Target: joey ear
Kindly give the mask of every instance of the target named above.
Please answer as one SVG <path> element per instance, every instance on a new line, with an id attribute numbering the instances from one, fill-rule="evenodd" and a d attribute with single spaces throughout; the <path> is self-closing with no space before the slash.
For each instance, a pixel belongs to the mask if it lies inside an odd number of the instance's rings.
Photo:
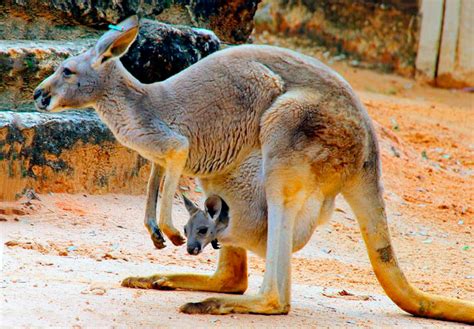
<path id="1" fill-rule="evenodd" d="M 210 217 L 214 219 L 218 217 L 220 212 L 221 212 L 222 206 L 222 200 L 219 196 L 215 195 L 211 195 L 213 196 L 208 197 L 205 202 L 205 208 L 206 212 L 210 215 Z"/>
<path id="2" fill-rule="evenodd" d="M 186 208 L 189 214 L 190 215 L 192 216 L 195 212 L 199 210 L 199 208 L 190 200 L 183 194 L 182 193 L 182 197 Z"/>
<path id="3" fill-rule="evenodd" d="M 214 195 L 206 198 L 205 205 L 206 211 L 216 223 L 216 227 L 217 231 L 223 230 L 228 226 L 229 218 L 229 208 L 226 202 L 218 196 Z"/>
<path id="4" fill-rule="evenodd" d="M 136 39 L 139 29 L 139 21 L 137 16 L 131 16 L 116 26 L 117 30 L 114 29 L 107 32 L 99 39 L 94 48 L 96 55 L 93 65 L 97 66 L 112 58 L 121 56 L 126 53 L 129 47 Z"/>

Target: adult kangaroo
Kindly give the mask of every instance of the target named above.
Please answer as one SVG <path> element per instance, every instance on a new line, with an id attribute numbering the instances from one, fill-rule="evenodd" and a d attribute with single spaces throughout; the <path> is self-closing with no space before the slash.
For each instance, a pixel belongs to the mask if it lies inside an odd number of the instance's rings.
<path id="1" fill-rule="evenodd" d="M 344 195 L 357 216 L 373 267 L 379 281 L 391 299 L 403 309 L 415 315 L 455 321 L 474 322 L 474 303 L 423 293 L 409 284 L 399 267 L 391 245 L 382 195 L 379 153 L 373 128 L 367 113 L 347 82 L 335 72 L 315 59 L 282 48 L 247 45 L 229 48 L 211 55 L 163 82 L 143 85 L 124 68 L 118 58 L 126 52 L 138 33 L 138 18 L 132 17 L 119 24 L 121 31 L 111 30 L 104 34 L 94 47 L 82 54 L 65 60 L 54 74 L 41 83 L 34 92 L 37 109 L 51 112 L 74 108 L 93 107 L 121 144 L 135 150 L 153 163 L 148 185 L 145 223 L 156 246 L 163 248 L 163 238 L 156 224 L 156 201 L 162 167 L 165 176 L 160 208 L 159 227 L 174 244 L 182 244 L 184 240 L 171 221 L 172 200 L 181 174 L 205 180 L 209 185 L 245 165 L 248 158 L 256 154 L 262 159 L 261 176 L 267 206 L 268 228 L 265 277 L 260 292 L 252 296 L 229 296 L 185 304 L 180 310 L 189 313 L 243 313 L 286 314 L 290 309 L 290 271 L 293 231 L 300 212 L 311 212 L 318 218 L 323 206 L 339 193 Z M 236 293 L 243 293 L 247 287 L 246 249 L 232 246 L 222 246 L 217 269 L 213 275 L 177 274 L 124 279 L 123 286 L 147 288 L 175 288 Z M 237 207 L 230 202 L 230 210 Z"/>

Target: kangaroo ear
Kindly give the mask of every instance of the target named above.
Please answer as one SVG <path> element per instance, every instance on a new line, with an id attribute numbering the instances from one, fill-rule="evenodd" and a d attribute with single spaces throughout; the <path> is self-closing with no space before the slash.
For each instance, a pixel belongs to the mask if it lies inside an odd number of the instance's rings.
<path id="1" fill-rule="evenodd" d="M 217 231 L 223 230 L 228 226 L 229 218 L 229 208 L 226 202 L 218 196 L 214 195 L 206 198 L 205 205 L 206 211 L 216 223 L 216 227 Z"/>
<path id="2" fill-rule="evenodd" d="M 190 200 L 183 194 L 182 197 L 186 208 L 189 214 L 190 215 L 192 216 L 195 212 L 199 210 L 199 208 Z"/>
<path id="3" fill-rule="evenodd" d="M 126 53 L 130 45 L 134 42 L 139 30 L 139 21 L 137 16 L 131 16 L 116 26 L 114 29 L 107 32 L 99 39 L 95 46 L 96 57 L 93 65 L 99 65 L 114 57 L 119 57 Z"/>
<path id="4" fill-rule="evenodd" d="M 222 208 L 222 200 L 219 196 L 213 195 L 209 197 L 208 197 L 205 202 L 205 208 L 206 212 L 210 215 L 210 217 L 214 219 L 218 218 Z"/>

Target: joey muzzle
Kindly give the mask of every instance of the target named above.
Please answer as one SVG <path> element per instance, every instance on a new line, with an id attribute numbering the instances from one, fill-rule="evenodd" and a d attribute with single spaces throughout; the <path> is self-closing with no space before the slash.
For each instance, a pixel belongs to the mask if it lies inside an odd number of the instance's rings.
<path id="1" fill-rule="evenodd" d="M 188 243 L 187 248 L 187 250 L 190 255 L 197 255 L 202 251 L 202 247 L 200 243 L 198 242 L 194 242 L 196 243 Z"/>

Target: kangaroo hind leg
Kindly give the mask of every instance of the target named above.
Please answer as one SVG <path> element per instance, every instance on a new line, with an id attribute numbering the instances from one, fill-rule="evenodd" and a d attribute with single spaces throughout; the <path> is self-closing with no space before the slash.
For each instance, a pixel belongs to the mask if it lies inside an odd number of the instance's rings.
<path id="1" fill-rule="evenodd" d="M 212 275 L 202 274 L 176 273 L 172 274 L 159 274 L 143 277 L 128 277 L 122 281 L 122 286 L 132 288 L 167 290 L 172 290 L 176 289 L 183 290 L 191 290 L 243 294 L 247 288 L 247 258 L 245 249 L 223 246 L 219 254 L 219 258 L 217 270 Z"/>
<path id="2" fill-rule="evenodd" d="M 470 323 L 474 323 L 474 302 L 467 301 L 425 293 L 414 287 L 408 282 L 397 261 L 390 238 L 381 187 L 379 181 L 378 168 L 372 168 L 372 171 L 365 171 L 351 183 L 349 188 L 344 190 L 343 194 L 356 215 L 367 249 L 371 263 L 377 278 L 385 291 L 392 301 L 405 311 L 417 316 Z"/>
<path id="3" fill-rule="evenodd" d="M 202 302 L 185 304 L 180 310 L 186 313 L 207 313 L 216 314 L 239 313 L 275 314 L 287 314 L 290 309 L 291 273 L 291 257 L 293 249 L 293 232 L 297 216 L 302 210 L 308 198 L 315 194 L 317 189 L 314 185 L 314 175 L 311 164 L 304 153 L 294 149 L 292 140 L 295 134 L 293 129 L 292 118 L 305 108 L 299 102 L 300 93 L 282 97 L 267 111 L 262 119 L 260 138 L 262 146 L 263 168 L 263 175 L 268 213 L 267 239 L 265 273 L 262 285 L 258 294 L 250 296 L 237 296 L 206 299 Z"/>
<path id="4" fill-rule="evenodd" d="M 237 296 L 214 298 L 210 298 L 198 303 L 187 303 L 180 308 L 182 312 L 193 314 L 200 313 L 218 314 L 239 313 L 278 314 L 287 314 L 290 308 L 291 260 L 293 233 L 293 227 L 296 216 L 302 205 L 306 196 L 303 189 L 304 180 L 296 178 L 294 170 L 276 170 L 267 175 L 265 185 L 268 208 L 268 230 L 265 273 L 262 286 L 258 294 L 249 296 Z"/>

